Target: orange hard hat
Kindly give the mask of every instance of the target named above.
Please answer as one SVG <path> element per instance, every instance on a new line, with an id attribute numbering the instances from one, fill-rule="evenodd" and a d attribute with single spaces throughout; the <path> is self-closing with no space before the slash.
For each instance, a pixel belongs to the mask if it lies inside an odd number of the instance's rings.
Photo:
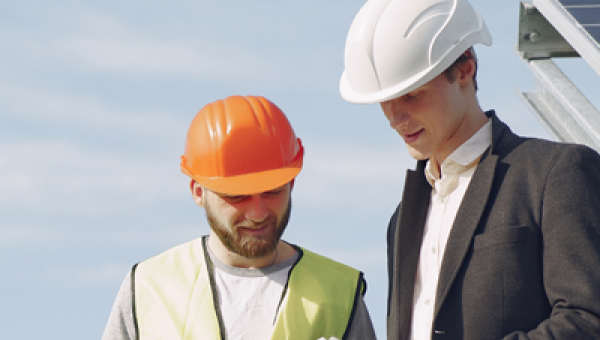
<path id="1" fill-rule="evenodd" d="M 302 168 L 304 151 L 300 140 L 295 134 L 287 118 L 277 106 L 265 98 L 258 96 L 231 96 L 206 105 L 198 113 L 193 120 L 187 134 L 185 152 L 181 159 L 181 170 L 201 185 L 215 192 L 232 195 L 247 195 L 268 191 L 281 186 L 293 180 Z"/>

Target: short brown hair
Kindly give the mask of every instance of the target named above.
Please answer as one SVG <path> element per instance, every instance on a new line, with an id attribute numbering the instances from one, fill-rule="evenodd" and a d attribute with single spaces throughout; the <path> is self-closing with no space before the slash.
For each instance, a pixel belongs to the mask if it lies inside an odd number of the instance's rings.
<path id="1" fill-rule="evenodd" d="M 475 63 L 475 71 L 473 77 L 474 86 L 476 91 L 478 90 L 477 79 L 476 81 L 478 61 L 473 47 L 471 47 L 467 50 L 456 59 L 453 64 L 449 67 L 443 72 L 448 80 L 448 81 L 453 82 L 457 79 L 454 74 L 454 69 L 459 65 L 465 62 L 470 59 L 473 59 Z"/>

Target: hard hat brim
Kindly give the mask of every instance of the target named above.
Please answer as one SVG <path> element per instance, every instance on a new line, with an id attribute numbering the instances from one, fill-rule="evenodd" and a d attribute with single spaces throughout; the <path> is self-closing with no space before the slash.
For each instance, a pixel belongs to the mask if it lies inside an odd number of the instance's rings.
<path id="1" fill-rule="evenodd" d="M 442 73 L 466 50 L 477 43 L 482 43 L 489 46 L 493 43 L 487 29 L 482 34 L 473 34 L 465 38 L 436 63 L 402 82 L 393 86 L 370 93 L 359 93 L 353 89 L 345 71 L 342 74 L 339 86 L 340 93 L 343 99 L 349 102 L 357 104 L 366 104 L 381 103 L 404 95 L 424 85 Z"/>
<path id="2" fill-rule="evenodd" d="M 302 168 L 303 163 L 302 150 L 301 150 L 294 161 L 286 167 L 254 173 L 227 177 L 210 177 L 193 175 L 181 164 L 181 171 L 203 186 L 214 192 L 230 195 L 250 195 L 268 191 L 284 185 L 291 181 L 298 175 Z"/>
<path id="3" fill-rule="evenodd" d="M 339 90 L 343 99 L 349 102 L 357 104 L 366 104 L 381 103 L 401 96 L 412 91 L 425 84 L 439 74 L 443 69 L 438 63 L 437 67 L 431 67 L 423 71 L 416 76 L 412 77 L 408 80 L 394 86 L 374 92 L 368 93 L 363 93 L 354 91 L 345 73 L 342 73 Z"/>

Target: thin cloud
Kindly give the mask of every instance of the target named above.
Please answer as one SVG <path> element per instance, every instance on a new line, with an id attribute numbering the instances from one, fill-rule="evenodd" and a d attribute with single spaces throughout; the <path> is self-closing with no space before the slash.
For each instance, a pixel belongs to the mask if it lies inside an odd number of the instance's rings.
<path id="1" fill-rule="evenodd" d="M 9 247 L 17 248 L 21 247 L 30 248 L 46 246 L 50 245 L 58 247 L 65 244 L 63 241 L 67 239 L 68 232 L 65 229 L 50 225 L 36 224 L 25 224 L 20 222 L 14 223 L 10 223 L 2 222 L 0 225 L 0 244 L 5 250 Z"/>
<path id="2" fill-rule="evenodd" d="M 3 109 L 5 118 L 11 116 L 20 119 L 34 119 L 48 123 L 52 123 L 75 127 L 79 129 L 91 128 L 98 131 L 105 129 L 111 129 L 131 132 L 138 134 L 152 135 L 154 139 L 158 138 L 162 135 L 168 135 L 175 131 L 187 131 L 188 122 L 174 115 L 155 109 L 149 113 L 149 109 L 136 110 L 113 107 L 110 102 L 105 102 L 91 96 L 76 96 L 60 92 L 55 92 L 51 89 L 43 89 L 21 86 L 5 82 L 0 82 L 0 105 Z"/>
<path id="3" fill-rule="evenodd" d="M 326 209 L 354 207 L 355 211 L 361 210 L 379 214 L 383 209 L 387 214 L 398 201 L 407 168 L 413 168 L 415 162 L 402 148 L 400 142 L 394 147 L 384 148 L 377 144 L 369 148 L 356 143 L 345 145 L 330 144 L 324 142 L 318 144 L 319 148 L 314 148 L 307 154 L 303 171 L 299 175 L 295 189 L 295 197 L 303 201 L 305 205 Z M 384 202 L 390 204 L 369 204 L 370 199 L 362 204 L 357 204 L 356 198 L 366 196 L 376 198 L 376 202 Z"/>
<path id="4" fill-rule="evenodd" d="M 121 205 L 115 203 L 117 198 L 126 202 L 128 206 L 168 199 L 176 194 L 174 187 L 183 184 L 176 179 L 177 167 L 162 164 L 151 157 L 140 159 L 130 159 L 118 153 L 103 153 L 98 150 L 90 150 L 78 143 L 56 140 L 43 140 L 0 145 L 0 152 L 6 161 L 0 163 L 0 185 L 3 189 L 0 201 L 4 209 L 64 212 L 75 210 L 79 213 L 87 212 L 95 214 L 123 209 Z"/>

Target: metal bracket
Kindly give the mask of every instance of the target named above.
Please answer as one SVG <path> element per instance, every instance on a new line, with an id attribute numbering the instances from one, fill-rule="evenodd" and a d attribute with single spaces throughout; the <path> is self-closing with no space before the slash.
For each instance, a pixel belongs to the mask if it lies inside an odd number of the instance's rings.
<path id="1" fill-rule="evenodd" d="M 596 109 L 577 88 L 550 59 L 535 59 L 526 62 L 536 78 L 536 91 L 532 93 L 525 93 L 518 90 L 516 92 L 551 134 L 561 141 L 585 144 L 600 151 L 600 114 Z"/>
<path id="2" fill-rule="evenodd" d="M 520 53 L 522 58 L 527 59 L 561 57 L 579 57 L 579 55 L 574 49 L 563 37 L 532 4 L 521 2 L 520 6 L 519 21 L 519 35 L 517 48 Z"/>
<path id="3" fill-rule="evenodd" d="M 600 113 L 556 65 L 550 58 L 557 57 L 580 57 L 573 48 L 532 4 L 521 2 L 519 26 L 519 41 L 516 50 L 537 79 L 535 92 L 531 93 L 522 92 L 517 89 L 517 94 L 540 121 L 545 128 L 560 141 L 576 143 L 588 145 L 600 152 Z"/>

